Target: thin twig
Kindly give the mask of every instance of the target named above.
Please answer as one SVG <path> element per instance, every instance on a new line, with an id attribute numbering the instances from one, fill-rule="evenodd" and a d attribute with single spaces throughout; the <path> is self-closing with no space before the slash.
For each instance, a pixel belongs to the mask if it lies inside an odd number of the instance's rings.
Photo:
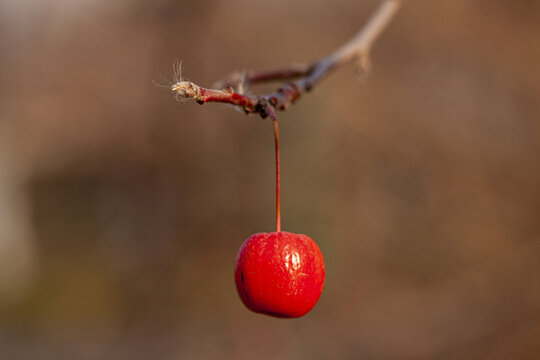
<path id="1" fill-rule="evenodd" d="M 373 14 L 364 27 L 350 40 L 331 54 L 311 64 L 297 65 L 282 69 L 260 72 L 246 72 L 234 73 L 222 80 L 220 84 L 227 89 L 223 90 L 206 89 L 188 81 L 180 81 L 172 86 L 172 90 L 181 98 L 194 98 L 200 105 L 209 102 L 222 102 L 240 107 L 247 113 L 257 113 L 265 118 L 275 109 L 283 111 L 291 104 L 295 102 L 303 93 L 308 92 L 320 81 L 333 70 L 345 64 L 356 60 L 366 73 L 369 69 L 369 57 L 372 46 L 388 25 L 400 6 L 401 0 L 384 0 Z M 233 86 L 247 85 L 260 82 L 295 79 L 296 81 L 283 84 L 275 93 L 264 95 L 245 95 L 234 91 Z"/>
<path id="2" fill-rule="evenodd" d="M 264 71 L 256 71 L 252 70 L 244 71 L 237 71 L 232 73 L 217 81 L 214 85 L 217 88 L 224 89 L 230 87 L 236 87 L 244 83 L 248 85 L 283 80 L 290 80 L 306 76 L 313 68 L 315 64 L 291 64 L 286 68 L 271 69 Z"/>

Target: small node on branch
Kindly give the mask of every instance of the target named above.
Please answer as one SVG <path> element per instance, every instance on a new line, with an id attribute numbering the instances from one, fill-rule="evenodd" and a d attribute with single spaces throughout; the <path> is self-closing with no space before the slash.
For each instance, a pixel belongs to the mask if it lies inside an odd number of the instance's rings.
<path id="1" fill-rule="evenodd" d="M 358 76 L 362 79 L 366 78 L 368 76 L 372 69 L 372 64 L 370 56 L 366 53 L 365 52 L 363 53 L 359 53 L 356 58 L 355 61 L 356 72 Z"/>

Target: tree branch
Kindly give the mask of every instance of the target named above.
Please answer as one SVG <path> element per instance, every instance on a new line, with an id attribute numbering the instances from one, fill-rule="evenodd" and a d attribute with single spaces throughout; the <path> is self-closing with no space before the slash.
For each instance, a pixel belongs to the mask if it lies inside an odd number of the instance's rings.
<path id="1" fill-rule="evenodd" d="M 286 68 L 267 71 L 260 71 L 236 72 L 222 79 L 217 86 L 226 89 L 222 90 L 207 89 L 187 81 L 180 81 L 173 85 L 171 89 L 180 98 L 193 98 L 200 104 L 211 102 L 218 102 L 225 103 L 240 107 L 247 113 L 258 113 L 264 118 L 274 113 L 274 109 L 283 111 L 291 104 L 295 102 L 303 93 L 308 92 L 320 81 L 332 71 L 345 64 L 356 60 L 362 71 L 368 72 L 370 67 L 369 57 L 372 46 L 388 25 L 400 6 L 401 0 L 384 0 L 379 6 L 365 25 L 353 38 L 329 55 L 310 64 L 293 65 Z M 273 93 L 265 95 L 245 95 L 245 88 L 251 84 L 280 80 L 291 80 L 296 79 L 296 81 L 285 83 Z M 240 90 L 236 93 L 232 87 L 236 87 Z"/>

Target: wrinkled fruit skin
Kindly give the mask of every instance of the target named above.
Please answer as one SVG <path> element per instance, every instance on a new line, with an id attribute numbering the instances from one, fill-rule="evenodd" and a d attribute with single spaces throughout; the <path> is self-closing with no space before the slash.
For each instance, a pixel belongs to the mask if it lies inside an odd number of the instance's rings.
<path id="1" fill-rule="evenodd" d="M 305 235 L 286 232 L 255 233 L 244 241 L 237 256 L 235 271 L 235 280 L 239 295 L 246 306 L 253 311 L 277 317 L 286 318 L 301 317 L 310 311 L 318 301 L 323 289 L 325 278 L 325 268 L 322 254 L 316 243 L 309 237 Z"/>

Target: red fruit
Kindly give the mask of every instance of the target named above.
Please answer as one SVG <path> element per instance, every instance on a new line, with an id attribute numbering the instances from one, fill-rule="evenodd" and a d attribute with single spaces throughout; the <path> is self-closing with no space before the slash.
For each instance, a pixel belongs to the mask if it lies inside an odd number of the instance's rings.
<path id="1" fill-rule="evenodd" d="M 241 246 L 236 260 L 235 275 L 236 285 L 240 296 L 245 305 L 252 311 L 278 317 L 287 318 L 301 317 L 310 311 L 316 304 L 322 292 L 325 279 L 325 269 L 322 254 L 316 243 L 309 236 L 280 231 L 268 233 L 257 233 L 250 236 Z"/>

